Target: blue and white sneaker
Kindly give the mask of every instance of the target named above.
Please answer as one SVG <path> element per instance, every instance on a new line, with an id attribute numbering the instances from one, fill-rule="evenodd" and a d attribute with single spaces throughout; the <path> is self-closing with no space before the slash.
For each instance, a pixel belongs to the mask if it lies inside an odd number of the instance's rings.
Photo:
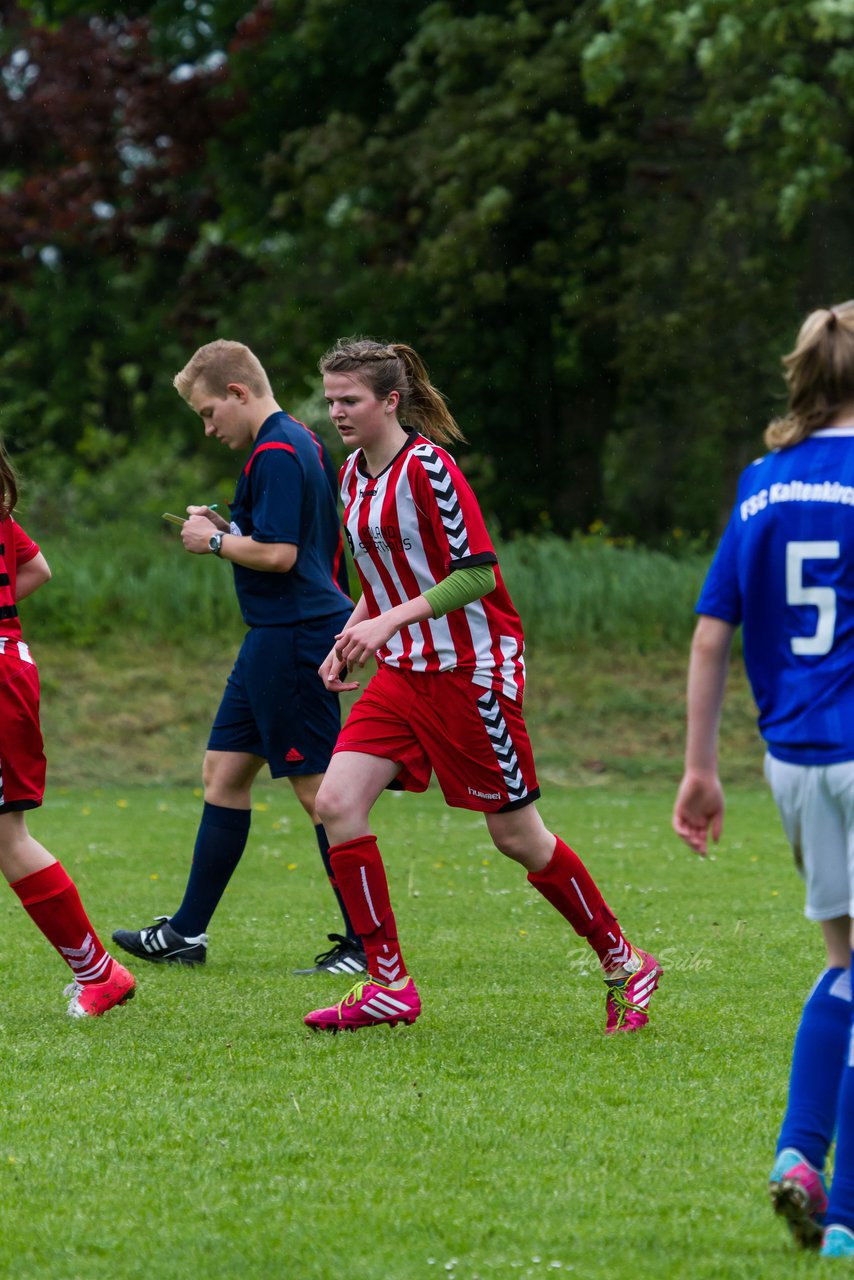
<path id="1" fill-rule="evenodd" d="M 801 1248 L 819 1248 L 824 1232 L 824 1216 L 828 1203 L 827 1187 L 823 1174 L 810 1165 L 796 1148 L 784 1148 L 778 1155 L 769 1178 L 768 1189 L 774 1211 L 785 1219 L 795 1242 Z"/>
<path id="2" fill-rule="evenodd" d="M 824 1234 L 824 1239 L 820 1252 L 820 1256 L 827 1257 L 854 1257 L 854 1232 L 845 1226 L 833 1224 L 827 1227 Z"/>

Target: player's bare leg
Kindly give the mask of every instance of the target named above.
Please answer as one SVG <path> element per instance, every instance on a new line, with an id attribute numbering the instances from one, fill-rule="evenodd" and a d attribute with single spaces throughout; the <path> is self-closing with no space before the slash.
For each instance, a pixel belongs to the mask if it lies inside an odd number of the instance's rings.
<path id="1" fill-rule="evenodd" d="M 299 802 L 315 826 L 320 822 L 317 812 L 316 801 L 318 791 L 324 776 L 323 774 L 290 776 L 288 780 Z"/>
<path id="2" fill-rule="evenodd" d="M 97 1016 L 133 997 L 135 985 L 132 975 L 110 956 L 101 943 L 84 909 L 75 885 L 64 868 L 49 851 L 30 835 L 23 812 L 0 813 L 0 869 L 33 921 L 71 969 L 74 980 L 64 993 L 71 998 L 67 1012 L 74 1017 Z"/>
<path id="3" fill-rule="evenodd" d="M 55 860 L 54 856 L 46 849 L 29 833 L 23 812 L 10 812 L 0 815 L 0 870 L 8 882 L 12 883 L 26 876 L 49 867 Z"/>
<path id="4" fill-rule="evenodd" d="M 251 790 L 258 773 L 265 763 L 264 759 L 249 753 L 228 752 L 207 750 L 205 755 L 202 772 L 205 802 L 221 807 L 247 810 L 251 808 Z"/>
<path id="5" fill-rule="evenodd" d="M 317 813 L 328 834 L 332 846 L 370 834 L 370 814 L 376 801 L 399 771 L 399 765 L 393 761 L 359 752 L 340 751 L 333 755 L 317 796 Z"/>
<path id="6" fill-rule="evenodd" d="M 663 971 L 654 958 L 629 943 L 583 862 L 560 838 L 548 831 L 534 803 L 503 813 L 485 814 L 488 830 L 498 850 L 527 868 L 529 881 L 568 921 L 576 932 L 585 939 L 597 954 L 608 986 L 606 1031 L 611 1032 L 637 1030 L 648 1021 L 648 1004 Z"/>

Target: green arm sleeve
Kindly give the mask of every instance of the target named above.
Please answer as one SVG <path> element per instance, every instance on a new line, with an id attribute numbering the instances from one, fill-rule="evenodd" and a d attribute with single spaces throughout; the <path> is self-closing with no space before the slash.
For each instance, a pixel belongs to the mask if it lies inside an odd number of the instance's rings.
<path id="1" fill-rule="evenodd" d="M 493 566 L 488 564 L 463 568 L 452 572 L 444 579 L 423 593 L 437 618 L 474 601 L 489 593 L 495 588 L 496 582 Z"/>

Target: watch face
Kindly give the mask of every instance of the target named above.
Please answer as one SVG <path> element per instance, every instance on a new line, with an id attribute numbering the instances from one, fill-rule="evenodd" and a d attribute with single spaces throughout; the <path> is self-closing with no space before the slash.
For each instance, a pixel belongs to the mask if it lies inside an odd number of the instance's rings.
<path id="1" fill-rule="evenodd" d="M 218 533 L 211 536 L 209 543 L 210 548 L 215 554 L 219 555 L 221 550 L 222 538 L 221 534 Z"/>

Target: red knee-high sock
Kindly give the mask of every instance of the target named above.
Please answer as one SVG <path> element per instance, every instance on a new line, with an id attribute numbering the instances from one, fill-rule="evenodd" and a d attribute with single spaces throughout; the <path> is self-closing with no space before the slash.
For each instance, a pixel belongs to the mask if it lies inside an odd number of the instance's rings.
<path id="1" fill-rule="evenodd" d="M 341 895 L 352 923 L 364 946 L 369 973 L 383 983 L 389 983 L 408 974 L 399 947 L 396 923 L 390 902 L 384 864 L 374 836 L 365 836 L 330 847 L 330 862 L 335 883 Z"/>
<path id="2" fill-rule="evenodd" d="M 577 934 L 585 938 L 596 953 L 605 971 L 610 972 L 625 964 L 631 958 L 631 948 L 624 936 L 616 919 L 580 858 L 559 837 L 555 837 L 556 843 L 552 859 L 541 873 L 529 873 L 528 880 L 569 922 Z"/>
<path id="3" fill-rule="evenodd" d="M 106 981 L 112 959 L 100 941 L 84 909 L 75 885 L 58 860 L 46 868 L 23 877 L 10 885 L 33 921 L 70 967 L 77 981 L 83 984 Z"/>

